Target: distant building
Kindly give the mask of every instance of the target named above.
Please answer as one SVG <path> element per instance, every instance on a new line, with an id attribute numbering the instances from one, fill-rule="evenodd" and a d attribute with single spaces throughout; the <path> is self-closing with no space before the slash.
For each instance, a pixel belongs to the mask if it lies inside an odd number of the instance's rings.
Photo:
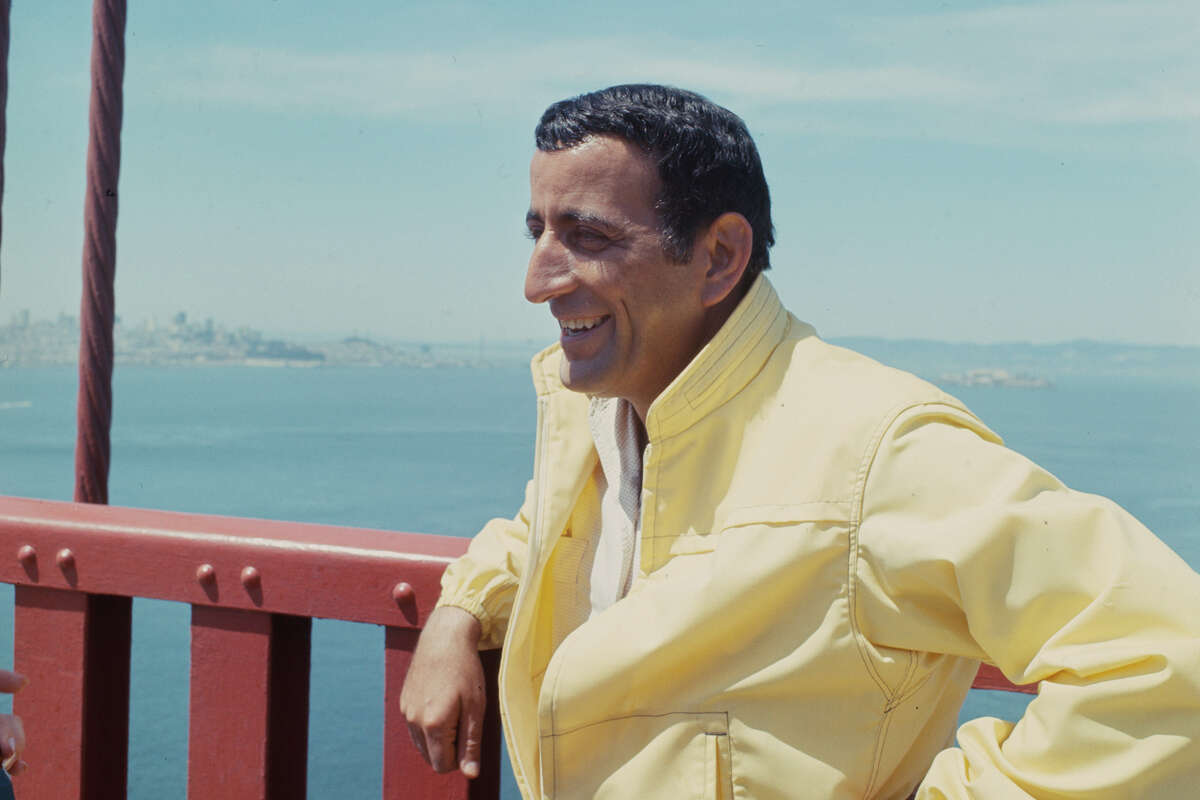
<path id="1" fill-rule="evenodd" d="M 1048 379 L 1024 374 L 1013 374 L 1006 370 L 994 368 L 976 368 L 960 373 L 943 373 L 940 377 L 939 382 L 944 384 L 966 386 L 990 386 L 1010 388 L 1048 388 L 1052 385 Z"/>

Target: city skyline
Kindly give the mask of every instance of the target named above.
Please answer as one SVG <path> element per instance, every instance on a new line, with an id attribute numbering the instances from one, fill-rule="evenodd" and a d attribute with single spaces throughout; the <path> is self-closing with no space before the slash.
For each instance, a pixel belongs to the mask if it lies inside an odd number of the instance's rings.
<path id="1" fill-rule="evenodd" d="M 696 89 L 742 115 L 760 146 L 772 192 L 778 240 L 770 276 L 789 307 L 825 335 L 976 341 L 1108 341 L 1200 345 L 1200 103 L 1193 90 L 1200 77 L 1200 11 L 1191 3 L 959 3 L 862 4 L 834 12 L 811 2 L 793 7 L 692 5 L 689 13 L 618 3 L 600 22 L 588 10 L 456 2 L 418 10 L 367 0 L 331 15 L 318 3 L 246 4 L 223 0 L 209 4 L 150 4 L 129 10 L 117 274 L 117 314 L 132 321 L 171 309 L 294 336 L 365 335 L 390 339 L 552 341 L 557 333 L 545 309 L 527 305 L 520 293 L 529 244 L 522 236 L 533 125 L 545 104 L 574 93 L 624 81 L 661 81 Z M 78 313 L 90 15 L 76 3 L 51 0 L 13 8 L 0 321 L 25 307 L 38 317 Z"/>

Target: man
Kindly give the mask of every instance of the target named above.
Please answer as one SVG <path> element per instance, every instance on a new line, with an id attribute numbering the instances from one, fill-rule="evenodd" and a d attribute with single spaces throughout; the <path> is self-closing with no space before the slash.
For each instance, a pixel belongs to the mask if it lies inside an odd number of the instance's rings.
<path id="1" fill-rule="evenodd" d="M 1104 499 L 1075 493 L 1012 451 L 952 397 L 915 378 L 824 342 L 783 308 L 764 276 L 772 234 L 767 187 L 753 142 L 738 117 L 694 94 L 657 86 L 620 86 L 554 104 L 537 127 L 527 226 L 534 242 L 524 289 L 530 302 L 545 303 L 562 328 L 560 343 L 533 359 L 539 416 L 533 480 L 517 518 L 489 523 L 445 574 L 442 597 L 419 643 L 400 702 L 415 742 L 435 769 L 477 774 L 483 683 L 477 650 L 502 645 L 501 711 L 515 776 L 525 798 L 886 798 L 1163 797 L 1193 797 L 1200 759 L 1200 578 L 1126 513 Z M 1043 682 L 1020 723 L 975 719 L 954 735 L 955 717 L 980 660 L 995 664 L 1015 683 Z"/>

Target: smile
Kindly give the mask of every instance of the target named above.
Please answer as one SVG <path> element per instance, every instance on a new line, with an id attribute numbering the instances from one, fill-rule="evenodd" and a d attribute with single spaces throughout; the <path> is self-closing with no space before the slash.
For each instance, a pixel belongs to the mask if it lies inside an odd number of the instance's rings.
<path id="1" fill-rule="evenodd" d="M 563 319 L 559 320 L 560 327 L 564 336 L 570 336 L 579 335 L 595 328 L 609 319 L 608 315 L 595 317 L 576 319 Z"/>

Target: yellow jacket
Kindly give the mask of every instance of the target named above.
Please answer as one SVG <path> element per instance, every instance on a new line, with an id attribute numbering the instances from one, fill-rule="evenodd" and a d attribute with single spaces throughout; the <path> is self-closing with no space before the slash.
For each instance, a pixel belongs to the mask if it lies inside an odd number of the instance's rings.
<path id="1" fill-rule="evenodd" d="M 462 607 L 481 619 L 486 647 L 504 646 L 499 688 L 506 739 L 519 787 L 528 800 L 591 798 L 906 798 L 920 783 L 919 798 L 1194 798 L 1200 779 L 1200 577 L 1126 512 L 1103 498 L 1074 492 L 1003 444 L 958 401 L 916 378 L 823 342 L 782 307 L 769 283 L 760 277 L 726 325 L 649 408 L 643 474 L 640 570 L 627 597 L 589 620 L 575 590 L 585 534 L 598 528 L 597 460 L 587 422 L 588 399 L 560 385 L 557 347 L 534 358 L 539 415 L 534 474 L 518 517 L 490 522 L 445 574 L 441 604 Z M 954 748 L 955 717 L 980 660 L 995 664 L 1014 682 L 1043 684 L 1018 724 L 985 718 L 963 725 Z"/>

